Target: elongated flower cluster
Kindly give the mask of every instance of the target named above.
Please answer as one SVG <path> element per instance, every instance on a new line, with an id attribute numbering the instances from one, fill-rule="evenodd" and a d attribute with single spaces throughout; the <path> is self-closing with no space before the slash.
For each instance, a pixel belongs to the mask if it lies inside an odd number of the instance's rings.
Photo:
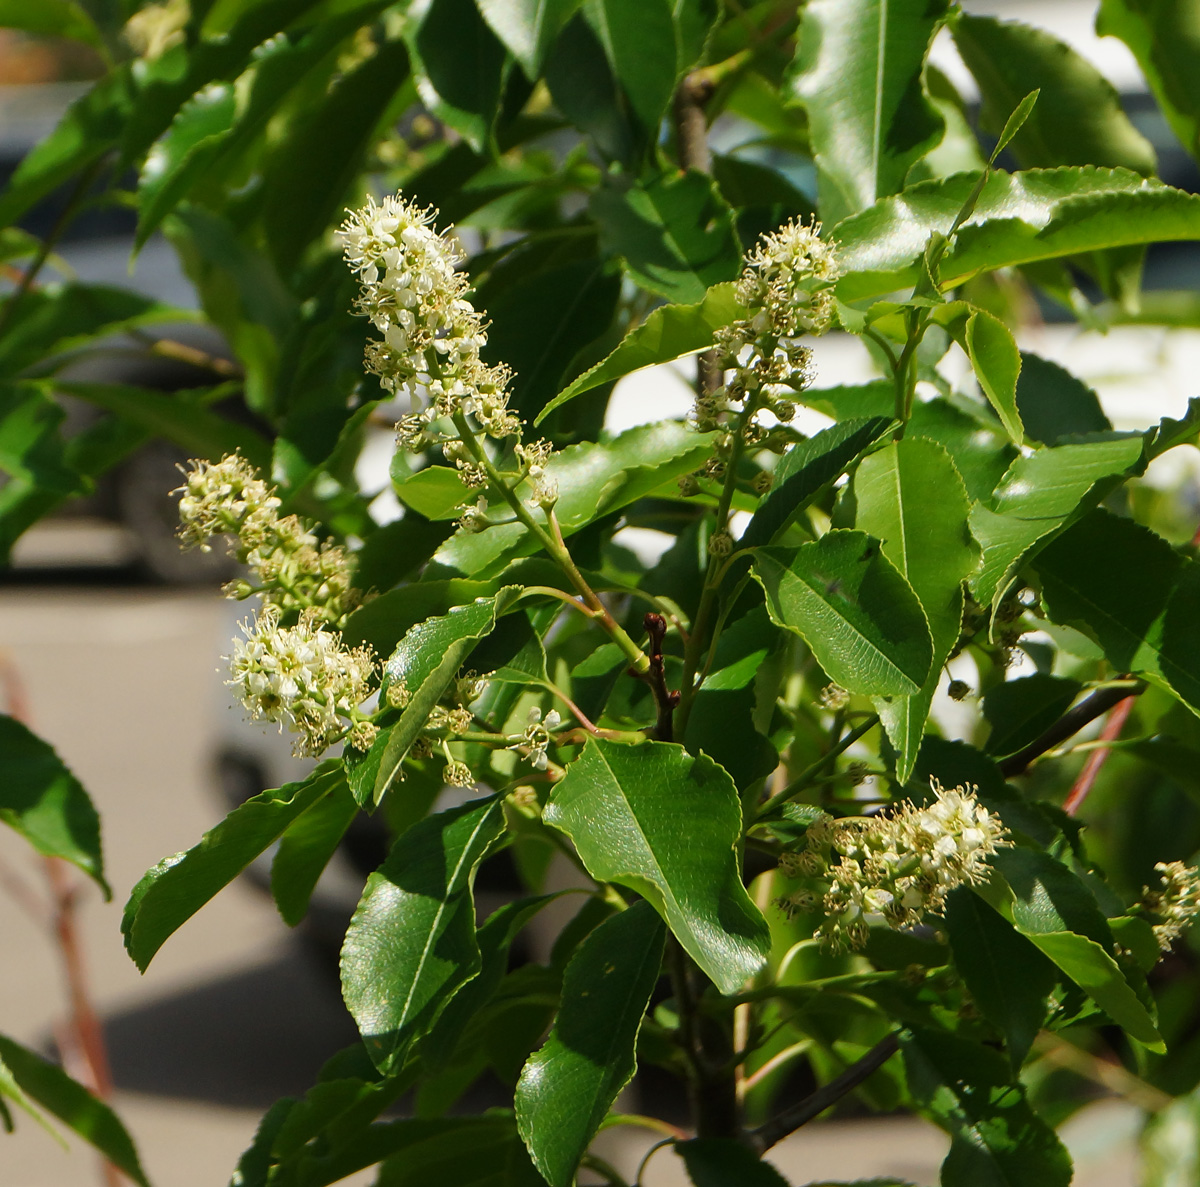
<path id="1" fill-rule="evenodd" d="M 867 942 L 869 918 L 874 917 L 896 929 L 916 926 L 926 914 L 940 914 L 951 889 L 985 879 L 988 856 L 1004 843 L 1005 829 L 999 820 L 979 804 L 972 788 L 945 789 L 934 781 L 934 801 L 923 808 L 906 802 L 890 815 L 835 820 L 824 815 L 807 828 L 805 847 L 780 863 L 785 873 L 802 878 L 804 885 L 781 903 L 786 909 L 823 910 L 825 917 L 817 932 L 833 949 L 859 949 Z"/>
<path id="2" fill-rule="evenodd" d="M 235 453 L 216 463 L 193 459 L 180 492 L 180 534 L 185 546 L 197 546 L 208 551 L 212 537 L 222 535 L 232 537 L 231 547 L 239 561 L 251 567 L 258 583 L 235 582 L 226 589 L 231 596 L 247 597 L 254 593 L 286 612 L 309 612 L 338 626 L 362 598 L 351 581 L 349 558 L 342 547 L 319 541 L 308 525 L 295 515 L 279 516 L 281 501 L 245 460 Z"/>
<path id="3" fill-rule="evenodd" d="M 415 452 L 457 436 L 440 428 L 438 422 L 461 412 L 472 417 L 483 433 L 497 440 L 520 434 L 520 420 L 508 409 L 506 389 L 512 374 L 506 366 L 485 366 L 478 355 L 487 340 L 484 318 L 469 301 L 470 281 L 456 268 L 463 259 L 457 242 L 450 234 L 439 234 L 432 225 L 436 213 L 394 195 L 377 204 L 373 200 L 349 215 L 338 232 L 347 262 L 363 286 L 356 307 L 384 337 L 368 345 L 365 365 L 389 392 L 407 391 L 415 409 L 397 426 L 401 445 Z M 472 485 L 482 485 L 471 456 L 452 456 Z"/>
<path id="4" fill-rule="evenodd" d="M 307 610 L 293 627 L 280 626 L 280 609 L 272 604 L 263 608 L 252 626 L 242 625 L 246 638 L 235 640 L 235 650 L 230 660 L 231 684 L 253 719 L 276 722 L 297 735 L 296 754 L 317 756 L 347 732 L 348 724 L 343 718 L 353 718 L 371 690 L 374 662 L 367 648 L 345 648 L 339 632 L 325 628 L 315 612 Z M 354 742 L 365 750 L 374 738 L 363 736 L 362 721 Z"/>
<path id="5" fill-rule="evenodd" d="M 1161 885 L 1158 889 L 1144 888 L 1142 906 L 1159 919 L 1153 928 L 1162 951 L 1169 951 L 1200 914 L 1200 869 L 1175 860 L 1169 863 L 1156 863 L 1155 870 L 1161 875 Z"/>
<path id="6" fill-rule="evenodd" d="M 829 328 L 833 304 L 831 287 L 840 274 L 833 247 L 819 238 L 820 225 L 792 221 L 763 237 L 746 263 L 737 285 L 737 296 L 748 315 L 720 329 L 715 338 L 720 367 L 731 374 L 723 387 L 697 398 L 692 419 L 698 429 L 705 432 L 726 428 L 737 414 L 748 413 L 739 429 L 747 445 L 771 446 L 772 439 L 755 417 L 760 408 L 770 411 L 782 423 L 792 420 L 796 406 L 790 396 L 807 388 L 813 379 L 812 351 L 800 341 L 801 336 L 822 334 Z M 697 492 L 700 479 L 723 479 L 733 436 L 727 432 L 717 442 L 715 455 L 705 468 L 680 480 L 685 495 Z M 769 488 L 770 476 L 764 472 L 756 488 L 762 493 Z"/>

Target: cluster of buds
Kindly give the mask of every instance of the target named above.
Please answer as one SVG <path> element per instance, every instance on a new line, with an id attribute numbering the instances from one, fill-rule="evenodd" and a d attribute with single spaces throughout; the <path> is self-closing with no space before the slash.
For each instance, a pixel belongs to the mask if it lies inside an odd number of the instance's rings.
<path id="1" fill-rule="evenodd" d="M 366 367 L 391 394 L 407 393 L 413 410 L 396 425 L 399 447 L 416 453 L 439 444 L 471 489 L 487 485 L 487 473 L 479 463 L 479 436 L 501 442 L 521 435 L 522 421 L 509 409 L 507 390 L 513 373 L 505 365 L 485 365 L 479 355 L 487 340 L 485 317 L 471 305 L 469 279 L 457 269 L 463 258 L 457 239 L 432 227 L 436 212 L 394 195 L 351 212 L 337 233 L 347 262 L 362 284 L 356 307 L 383 336 L 366 347 Z M 476 507 L 463 526 L 475 531 L 487 526 L 486 514 Z M 469 440 L 461 434 L 460 418 L 469 418 Z"/>
<path id="2" fill-rule="evenodd" d="M 261 610 L 252 626 L 242 625 L 246 638 L 235 640 L 235 652 L 230 658 L 231 684 L 253 719 L 276 722 L 297 735 L 296 754 L 315 756 L 346 735 L 356 747 L 367 750 L 374 739 L 377 728 L 358 711 L 371 690 L 374 662 L 367 648 L 347 649 L 338 631 L 328 629 L 314 610 L 305 611 L 294 626 L 281 626 L 279 607 L 269 604 Z"/>
<path id="3" fill-rule="evenodd" d="M 209 550 L 213 536 L 227 536 L 238 561 L 248 566 L 257 581 L 237 580 L 226 587 L 227 594 L 243 599 L 254 594 L 288 614 L 307 612 L 339 627 L 362 598 L 352 584 L 350 560 L 344 549 L 327 541 L 320 543 L 309 525 L 295 515 L 280 516 L 281 501 L 242 456 L 233 453 L 215 463 L 193 459 L 179 493 L 180 536 L 184 545 Z"/>
<path id="4" fill-rule="evenodd" d="M 922 808 L 906 802 L 889 815 L 840 819 L 822 815 L 807 828 L 804 849 L 785 855 L 780 868 L 786 875 L 802 879 L 803 885 L 779 903 L 785 910 L 820 910 L 825 914 L 817 933 L 834 950 L 859 949 L 867 943 L 869 921 L 875 919 L 897 929 L 914 927 L 928 914 L 942 914 L 947 894 L 956 887 L 985 879 L 988 858 L 1004 842 L 1005 830 L 1000 821 L 980 805 L 972 788 L 945 789 L 933 782 L 934 800 Z"/>
<path id="5" fill-rule="evenodd" d="M 1177 861 L 1168 863 L 1156 863 L 1155 870 L 1161 875 L 1161 886 L 1157 889 L 1144 888 L 1142 907 L 1158 919 L 1154 926 L 1154 931 L 1163 952 L 1169 951 L 1200 914 L 1200 869 Z"/>
<path id="6" fill-rule="evenodd" d="M 820 225 L 792 221 L 763 237 L 748 259 L 737 285 L 737 296 L 748 315 L 720 329 L 715 337 L 719 366 L 731 375 L 722 387 L 697 399 L 692 418 L 696 428 L 705 432 L 726 429 L 734 415 L 749 411 L 740 424 L 746 444 L 782 448 L 783 440 L 777 441 L 753 418 L 760 409 L 771 412 L 779 422 L 789 422 L 797 410 L 790 395 L 807 389 L 813 378 L 812 351 L 799 340 L 806 335 L 819 335 L 829 329 L 833 305 L 832 286 L 840 274 L 832 245 L 820 239 Z M 717 444 L 718 456 L 729 451 L 729 441 L 722 437 Z"/>

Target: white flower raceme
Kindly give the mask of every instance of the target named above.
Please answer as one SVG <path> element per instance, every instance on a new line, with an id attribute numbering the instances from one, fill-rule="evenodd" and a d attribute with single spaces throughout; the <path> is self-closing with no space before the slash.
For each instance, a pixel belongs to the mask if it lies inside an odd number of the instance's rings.
<path id="1" fill-rule="evenodd" d="M 1005 840 L 1005 830 L 1000 820 L 979 804 L 973 790 L 960 787 L 948 791 L 934 781 L 934 802 L 921 807 L 906 802 L 891 814 L 838 820 L 825 816 L 808 826 L 805 849 L 781 863 L 786 873 L 812 879 L 814 884 L 797 892 L 808 903 L 819 893 L 825 916 L 817 932 L 834 948 L 861 948 L 868 936 L 868 917 L 877 917 L 893 928 L 913 927 L 927 914 L 941 914 L 947 894 L 955 887 L 985 879 L 988 858 Z M 800 906 L 795 894 L 781 903 L 787 908 Z"/>
<path id="2" fill-rule="evenodd" d="M 230 661 L 231 684 L 252 718 L 272 721 L 298 735 L 295 745 L 296 754 L 317 756 L 347 731 L 358 709 L 370 692 L 374 663 L 367 648 L 348 649 L 337 631 L 324 628 L 317 613 L 307 611 L 293 627 L 281 627 L 279 608 L 267 604 L 252 625 L 242 624 L 246 638 L 235 640 L 235 649 Z M 368 744 L 370 731 L 360 729 L 351 736 L 356 744 Z"/>
<path id="3" fill-rule="evenodd" d="M 1169 863 L 1156 863 L 1155 870 L 1161 875 L 1161 886 L 1154 891 L 1147 887 L 1143 893 L 1143 906 L 1159 919 L 1153 929 L 1163 951 L 1169 951 L 1200 914 L 1200 869 L 1176 860 Z"/>
<path id="4" fill-rule="evenodd" d="M 310 528 L 295 515 L 279 516 L 281 501 L 246 460 L 234 453 L 215 463 L 193 459 L 180 492 L 180 535 L 186 545 L 209 549 L 212 536 L 225 535 L 236 538 L 235 554 L 257 574 L 258 588 L 238 581 L 227 590 L 233 596 L 246 597 L 257 591 L 266 602 L 292 612 L 313 610 L 329 622 L 340 623 L 362 598 L 352 583 L 350 560 L 344 549 L 327 541 L 321 544 Z"/>
<path id="5" fill-rule="evenodd" d="M 457 270 L 463 256 L 453 236 L 439 233 L 432 226 L 435 213 L 395 195 L 350 213 L 337 234 L 348 263 L 363 285 L 357 307 L 384 337 L 368 345 L 365 364 L 389 392 L 408 391 L 416 410 L 398 425 L 399 441 L 405 448 L 420 450 L 449 436 L 439 431 L 436 421 L 460 413 L 472 416 L 484 434 L 499 439 L 520 434 L 520 421 L 508 410 L 506 389 L 512 375 L 507 367 L 484 365 L 478 356 L 487 339 L 484 318 L 469 301 L 470 286 L 467 277 Z M 452 458 L 475 478 L 469 457 Z M 422 392 L 428 397 L 424 407 L 418 407 Z"/>

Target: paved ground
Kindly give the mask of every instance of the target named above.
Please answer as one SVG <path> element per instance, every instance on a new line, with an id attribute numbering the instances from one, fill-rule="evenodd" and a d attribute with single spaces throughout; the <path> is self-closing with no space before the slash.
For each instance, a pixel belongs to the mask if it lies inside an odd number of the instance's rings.
<path id="1" fill-rule="evenodd" d="M 138 589 L 92 590 L 9 588 L 0 590 L 0 649 L 25 682 L 34 727 L 52 741 L 88 787 L 103 816 L 113 903 L 87 890 L 83 910 L 89 970 L 111 1048 L 120 1109 L 139 1143 L 155 1187 L 221 1187 L 267 1106 L 280 1095 L 304 1090 L 325 1057 L 354 1038 L 331 977 L 287 932 L 268 901 L 240 883 L 226 890 L 165 946 L 143 978 L 125 956 L 118 936 L 121 905 L 136 878 L 161 857 L 189 846 L 222 814 L 209 771 L 218 722 L 216 658 L 228 641 L 229 607 L 214 596 Z M 940 1133 L 918 1121 L 889 1120 L 813 1126 L 778 1150 L 777 1161 L 796 1183 L 892 1174 L 933 1185 L 946 1144 Z M 0 1028 L 26 1043 L 46 1047 L 65 1006 L 53 948 L 8 897 L 0 896 Z M 85 1187 L 97 1181 L 91 1154 L 78 1140 L 63 1152 L 37 1127 L 21 1120 L 16 1136 L 0 1135 L 0 1187 Z M 1110 1112 L 1084 1122 L 1074 1143 L 1098 1154 L 1080 1167 L 1078 1187 L 1134 1187 L 1127 1142 L 1111 1145 L 1129 1131 L 1123 1115 Z M 652 1161 L 646 1187 L 682 1187 L 686 1180 L 677 1159 L 664 1151 Z M 611 1156 L 631 1173 L 649 1140 L 634 1131 L 616 1131 Z M 36 885 L 40 869 L 13 838 L 0 834 L 0 859 Z"/>

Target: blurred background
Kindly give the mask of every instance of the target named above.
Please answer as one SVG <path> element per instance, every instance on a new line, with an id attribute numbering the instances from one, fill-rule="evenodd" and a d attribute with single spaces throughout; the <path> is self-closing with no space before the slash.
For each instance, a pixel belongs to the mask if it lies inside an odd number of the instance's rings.
<path id="1" fill-rule="evenodd" d="M 161 1187 L 205 1187 L 226 1182 L 260 1117 L 278 1096 L 303 1093 L 325 1059 L 356 1037 L 337 990 L 336 945 L 365 876 L 383 856 L 383 838 L 367 828 L 352 836 L 319 890 L 311 917 L 297 933 L 287 931 L 265 891 L 265 867 L 233 885 L 186 926 L 186 942 L 169 942 L 143 978 L 124 954 L 119 933 L 121 906 L 140 874 L 164 856 L 189 847 L 235 803 L 304 772 L 283 739 L 242 722 L 225 698 L 220 662 L 242 614 L 218 592 L 231 570 L 221 553 L 181 553 L 175 545 L 173 488 L 182 456 L 167 445 L 149 445 L 18 542 L 11 569 L 0 572 L 0 672 L 9 707 L 52 743 L 88 789 L 102 816 L 113 902 L 80 885 L 78 913 L 86 972 L 107 1043 L 118 1107 L 138 1142 L 149 1177 Z M 1200 331 L 1122 325 L 1101 336 L 1062 321 L 1052 308 L 1029 308 L 1021 344 L 1088 380 L 1116 428 L 1141 428 L 1166 415 L 1181 415 L 1200 371 Z M 42 870 L 17 838 L 0 833 L 0 1020 L 14 1037 L 78 1067 L 62 1026 L 68 1003 Z M 0 184 L 88 84 L 100 67 L 84 47 L 0 30 Z M 818 1123 L 772 1153 L 782 1167 L 806 1178 L 900 1174 L 920 1184 L 934 1184 L 946 1141 L 920 1120 Z M 1084 0 L 997 1 L 963 6 L 1040 25 L 1080 51 L 1117 86 L 1128 114 L 1157 150 L 1162 179 L 1193 192 L 1200 190 L 1200 173 L 1168 132 L 1125 45 L 1093 34 L 1095 5 Z M 127 286 L 184 310 L 198 308 L 196 297 L 165 238 L 152 238 L 129 271 L 135 216 L 116 206 L 85 212 L 58 246 L 57 271 L 90 282 Z M 220 367 L 228 349 L 212 329 L 190 322 L 167 328 L 169 347 L 123 337 L 73 370 L 69 377 L 173 390 L 198 383 L 197 361 Z M 1134 1187 L 1139 1110 L 1110 1097 L 1083 1109 L 1063 1133 L 1077 1158 L 1079 1187 Z M 63 1150 L 35 1124 L 0 1138 L 2 1187 L 59 1187 L 100 1181 L 92 1154 L 77 1142 Z M 659 368 L 624 380 L 609 403 L 608 425 L 615 428 L 685 412 L 691 400 L 686 368 Z M 1200 514 L 1200 477 L 1177 450 L 1152 466 L 1139 497 L 1182 493 L 1179 524 L 1158 526 L 1174 542 Z M 380 523 L 400 513 L 386 475 L 392 435 L 383 416 L 359 462 L 359 480 Z M 858 340 L 829 337 L 817 350 L 818 388 L 864 381 L 874 371 Z M 1187 289 L 1200 280 L 1200 244 L 1151 249 L 1145 287 Z M 944 36 L 932 58 L 971 103 L 977 99 L 973 82 Z M 26 230 L 45 235 L 61 212 L 63 195 L 51 195 L 22 221 Z M 615 1136 L 613 1159 L 631 1173 L 649 1139 Z M 685 1181 L 671 1154 L 658 1155 L 645 1182 L 662 1186 Z M 713 131 L 714 146 L 729 152 L 749 130 L 724 118 Z M 815 179 L 792 167 L 789 180 L 811 193 Z M 808 432 L 830 422 L 810 411 L 799 427 Z M 68 418 L 99 415 L 72 404 Z"/>

